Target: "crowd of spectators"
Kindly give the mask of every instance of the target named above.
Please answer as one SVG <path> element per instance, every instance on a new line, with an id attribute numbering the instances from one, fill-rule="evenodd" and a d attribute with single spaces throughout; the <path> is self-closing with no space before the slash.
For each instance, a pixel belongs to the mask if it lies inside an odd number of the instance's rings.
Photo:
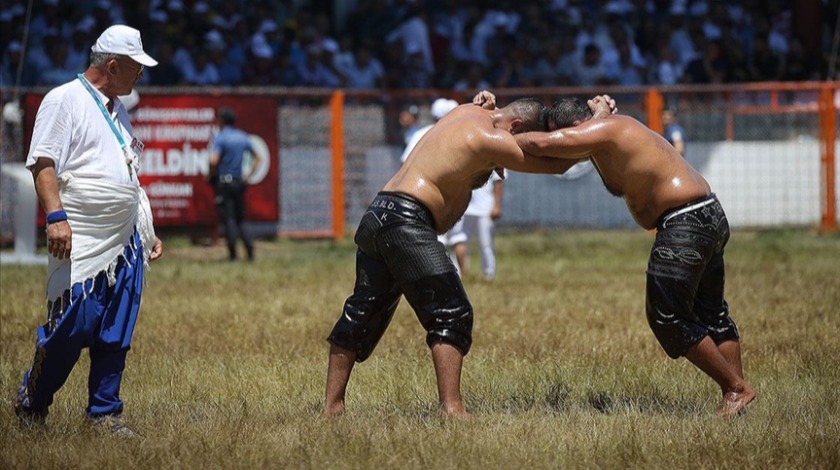
<path id="1" fill-rule="evenodd" d="M 35 0 L 28 29 L 25 22 L 27 0 L 4 0 L 0 14 L 0 85 L 53 86 L 70 80 L 86 67 L 91 43 L 109 25 L 122 23 L 141 30 L 146 49 L 161 65 L 144 71 L 143 85 L 252 86 L 375 88 L 435 88 L 461 90 L 510 87 L 620 85 L 825 80 L 834 23 L 829 11 L 836 2 L 810 2 L 821 11 L 820 47 L 812 47 L 792 29 L 792 0 L 556 0 L 534 1 L 494 0 L 362 0 L 344 2 L 293 0 L 97 0 L 79 1 Z"/>

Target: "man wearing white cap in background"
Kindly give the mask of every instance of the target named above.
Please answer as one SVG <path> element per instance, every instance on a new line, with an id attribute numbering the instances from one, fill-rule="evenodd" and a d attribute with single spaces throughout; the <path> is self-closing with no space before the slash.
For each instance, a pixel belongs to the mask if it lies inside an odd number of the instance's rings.
<path id="1" fill-rule="evenodd" d="M 413 133 L 407 142 L 405 149 L 400 158 L 401 162 L 405 162 L 411 152 L 420 140 L 434 125 L 434 124 L 459 105 L 457 101 L 445 98 L 438 98 L 431 104 L 430 113 L 435 122 L 418 129 Z M 438 235 L 438 240 L 446 246 L 448 238 L 448 233 Z M 462 221 L 460 219 L 455 226 L 461 225 Z"/>
<path id="2" fill-rule="evenodd" d="M 435 123 L 441 119 L 449 112 L 458 106 L 458 102 L 454 100 L 443 98 L 437 98 L 432 104 L 430 111 Z M 411 152 L 419 141 L 432 127 L 434 123 L 432 123 L 414 132 L 408 142 L 401 156 L 401 162 L 405 162 Z"/>
<path id="3" fill-rule="evenodd" d="M 501 214 L 501 200 L 503 185 L 503 178 L 496 173 L 492 173 L 490 181 L 480 188 L 473 190 L 471 201 L 463 218 L 447 233 L 439 237 L 441 242 L 452 247 L 459 274 L 463 274 L 466 268 L 468 252 L 468 240 L 470 235 L 477 236 L 481 257 L 482 272 L 486 280 L 492 280 L 495 276 L 495 257 L 493 243 L 493 221 L 499 218 Z M 436 122 L 459 105 L 455 100 L 439 98 L 433 102 L 430 112 Z M 403 163 L 415 146 L 434 124 L 430 124 L 414 133 L 408 143 L 401 157 Z"/>
<path id="4" fill-rule="evenodd" d="M 468 240 L 470 235 L 475 235 L 478 241 L 481 258 L 482 272 L 486 280 L 492 280 L 495 276 L 495 256 L 493 244 L 493 222 L 501 216 L 501 200 L 503 185 L 503 178 L 494 172 L 490 180 L 483 186 L 473 191 L 471 201 L 463 218 L 447 233 L 438 237 L 441 242 L 452 248 L 459 274 L 463 274 L 466 268 L 468 253 Z M 438 98 L 433 102 L 430 112 L 436 123 L 459 104 L 454 99 Z M 405 161 L 417 143 L 431 128 L 435 124 L 431 124 L 420 129 L 412 135 L 401 157 L 401 161 Z M 467 220 L 470 227 L 464 227 Z"/>
<path id="5" fill-rule="evenodd" d="M 89 68 L 75 79 L 52 90 L 45 96 L 37 113 L 26 166 L 32 171 L 39 201 L 46 214 L 46 235 L 49 258 L 47 282 L 47 322 L 38 328 L 36 350 L 31 368 L 25 373 L 14 407 L 22 427 L 43 426 L 54 395 L 64 383 L 85 347 L 90 349 L 89 394 L 87 416 L 95 429 L 133 437 L 137 435 L 122 423 L 123 402 L 118 398 L 126 357 L 139 311 L 145 266 L 162 255 L 162 242 L 155 236 L 148 199 L 137 181 L 142 143 L 133 136 L 127 112 L 118 96 L 129 95 L 146 68 L 158 63 L 144 52 L 139 31 L 121 24 L 105 29 L 91 49 Z"/>

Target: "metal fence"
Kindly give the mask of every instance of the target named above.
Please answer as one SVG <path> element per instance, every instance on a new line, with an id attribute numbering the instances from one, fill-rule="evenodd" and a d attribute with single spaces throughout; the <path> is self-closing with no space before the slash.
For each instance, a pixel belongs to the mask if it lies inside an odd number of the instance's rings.
<path id="1" fill-rule="evenodd" d="M 687 137 L 686 159 L 708 179 L 726 208 L 731 224 L 736 227 L 765 227 L 796 226 L 836 228 L 839 186 L 834 158 L 837 153 L 837 114 L 840 103 L 840 83 L 763 84 L 731 86 L 580 89 L 575 88 L 495 90 L 501 104 L 526 96 L 540 98 L 548 105 L 557 97 L 574 95 L 585 97 L 607 92 L 617 99 L 620 110 L 661 131 L 661 111 L 664 106 L 674 107 Z M 427 110 L 434 99 L 443 96 L 466 102 L 473 96 L 456 94 L 450 90 L 417 90 L 398 92 L 337 92 L 333 90 L 249 89 L 210 89 L 212 95 L 260 94 L 277 98 L 280 213 L 278 224 L 262 227 L 263 232 L 291 236 L 342 236 L 353 229 L 370 200 L 397 170 L 404 144 L 398 119 L 399 111 L 412 103 L 420 108 L 420 125 L 432 122 Z M 596 172 L 582 163 L 563 176 L 510 173 L 504 187 L 504 215 L 497 225 L 512 228 L 622 228 L 635 226 L 622 200 L 609 196 Z M 23 129 L 13 114 L 4 115 L 0 164 L 25 160 Z M 15 184 L 5 175 L 0 180 L 0 241 L 11 240 L 15 203 Z M 140 93 L 182 94 L 196 90 L 172 89 L 140 89 Z"/>

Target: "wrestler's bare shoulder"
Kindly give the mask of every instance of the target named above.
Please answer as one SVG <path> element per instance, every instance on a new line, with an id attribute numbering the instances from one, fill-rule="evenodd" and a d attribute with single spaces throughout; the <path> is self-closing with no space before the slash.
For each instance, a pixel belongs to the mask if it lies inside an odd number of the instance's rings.
<path id="1" fill-rule="evenodd" d="M 614 114 L 597 120 L 593 120 L 592 123 L 602 122 L 606 122 L 613 123 L 613 125 L 619 124 L 625 126 L 630 126 L 643 125 L 640 121 L 631 116 L 619 114 Z"/>
<path id="2" fill-rule="evenodd" d="M 487 146 L 490 142 L 489 138 L 496 131 L 488 111 L 473 105 L 462 105 L 446 115 L 429 133 L 431 138 L 456 146 L 466 146 L 475 151 L 480 151 L 482 146 Z"/>
<path id="3" fill-rule="evenodd" d="M 469 115 L 474 116 L 489 116 L 489 111 L 477 106 L 470 104 L 463 104 L 458 106 L 445 116 L 445 118 L 454 118 L 460 116 L 465 116 Z"/>
<path id="4" fill-rule="evenodd" d="M 654 144 L 650 141 L 662 138 L 647 126 L 631 116 L 617 115 L 613 115 L 606 118 L 590 121 L 597 132 L 597 134 L 607 145 L 601 148 L 614 157 L 618 154 L 624 153 L 636 149 L 640 150 Z"/>
<path id="5" fill-rule="evenodd" d="M 587 121 L 583 124 L 582 129 L 586 129 L 586 132 L 596 131 L 610 135 L 615 136 L 620 134 L 625 135 L 642 131 L 649 130 L 646 126 L 636 119 L 630 116 L 616 114 L 604 118 L 594 119 Z"/>
<path id="6" fill-rule="evenodd" d="M 635 135 L 635 136 L 648 135 L 658 135 L 645 124 L 631 116 L 615 115 L 606 118 L 613 122 L 613 127 L 619 132 L 626 136 Z"/>

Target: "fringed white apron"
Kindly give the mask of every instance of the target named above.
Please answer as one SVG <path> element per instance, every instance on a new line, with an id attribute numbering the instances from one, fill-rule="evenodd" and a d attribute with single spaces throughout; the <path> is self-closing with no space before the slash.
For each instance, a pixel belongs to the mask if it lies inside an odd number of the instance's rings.
<path id="1" fill-rule="evenodd" d="M 71 257 L 62 261 L 50 255 L 48 268 L 47 301 L 55 301 L 74 285 L 93 279 L 100 273 L 105 272 L 110 286 L 114 283 L 114 274 L 119 257 L 124 255 L 124 249 L 130 245 L 133 256 L 125 261 L 131 263 L 138 259 L 137 247 L 132 242 L 134 229 L 139 233 L 142 246 L 142 259 L 146 268 L 155 240 L 151 209 L 145 192 L 142 187 L 102 181 L 65 172 L 58 180 L 60 197 L 72 231 Z"/>

